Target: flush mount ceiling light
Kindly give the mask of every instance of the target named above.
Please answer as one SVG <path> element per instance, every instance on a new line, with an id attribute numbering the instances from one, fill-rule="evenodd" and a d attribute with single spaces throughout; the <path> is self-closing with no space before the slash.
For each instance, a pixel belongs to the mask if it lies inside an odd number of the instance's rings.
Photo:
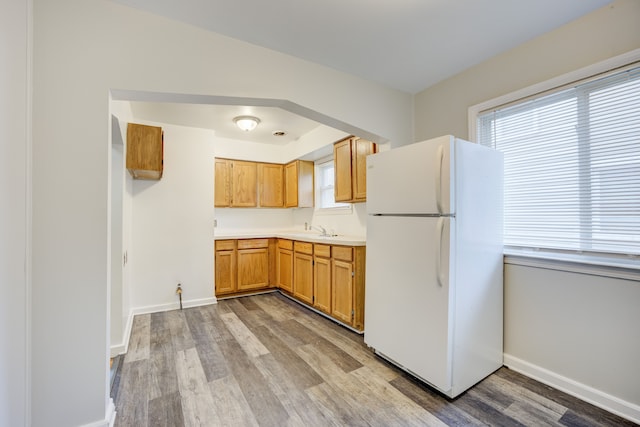
<path id="1" fill-rule="evenodd" d="M 242 130 L 248 132 L 253 130 L 260 123 L 260 119 L 252 116 L 238 116 L 233 119 L 234 123 Z"/>

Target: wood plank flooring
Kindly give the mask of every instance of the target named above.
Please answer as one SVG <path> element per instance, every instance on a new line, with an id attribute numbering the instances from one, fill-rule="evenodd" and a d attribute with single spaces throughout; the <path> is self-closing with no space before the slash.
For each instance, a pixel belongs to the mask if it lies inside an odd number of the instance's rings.
<path id="1" fill-rule="evenodd" d="M 276 293 L 220 301 L 214 305 L 167 312 L 135 316 L 128 352 L 121 363 L 114 393 L 117 411 L 116 426 L 432 426 L 631 426 L 635 424 L 504 368 L 498 371 L 455 400 L 449 400 L 377 357 L 364 345 L 362 337 Z"/>

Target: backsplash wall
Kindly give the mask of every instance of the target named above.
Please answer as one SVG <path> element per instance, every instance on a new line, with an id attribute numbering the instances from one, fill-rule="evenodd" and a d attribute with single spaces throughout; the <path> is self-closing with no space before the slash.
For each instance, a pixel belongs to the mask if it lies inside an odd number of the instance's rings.
<path id="1" fill-rule="evenodd" d="M 316 211 L 312 208 L 307 208 L 293 209 L 293 228 L 297 230 L 304 230 L 305 221 L 308 225 L 321 226 L 340 235 L 361 236 L 366 236 L 366 203 L 354 203 L 350 213 L 324 213 Z"/>
<path id="2" fill-rule="evenodd" d="M 361 236 L 366 236 L 366 203 L 352 204 L 352 211 L 339 213 L 320 213 L 311 208 L 268 209 L 262 208 L 215 208 L 216 230 L 232 231 L 273 230 L 291 230 L 304 231 L 305 223 L 309 226 L 321 226 L 340 235 Z"/>
<path id="3" fill-rule="evenodd" d="M 281 230 L 284 229 L 291 229 L 293 226 L 293 209 L 249 208 L 215 208 L 215 219 L 217 223 L 215 230 L 252 230 L 275 229 Z"/>

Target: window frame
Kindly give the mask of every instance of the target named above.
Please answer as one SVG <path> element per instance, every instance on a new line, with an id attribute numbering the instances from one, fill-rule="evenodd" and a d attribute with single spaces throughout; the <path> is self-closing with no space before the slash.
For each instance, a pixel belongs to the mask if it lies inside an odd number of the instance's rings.
<path id="1" fill-rule="evenodd" d="M 314 213 L 321 215 L 333 215 L 352 214 L 352 204 L 348 203 L 335 202 L 335 195 L 334 198 L 334 206 L 327 207 L 323 207 L 321 202 L 322 200 L 322 187 L 325 187 L 320 177 L 323 177 L 322 170 L 329 164 L 334 164 L 334 159 L 332 155 L 316 160 L 314 163 L 314 172 L 316 177 L 315 184 L 315 205 Z M 326 186 L 325 190 L 329 188 L 333 189 L 335 185 L 335 179 L 331 186 Z"/>
<path id="2" fill-rule="evenodd" d="M 478 104 L 468 107 L 468 124 L 469 140 L 478 143 L 478 117 L 485 111 L 504 107 L 513 104 L 522 102 L 529 98 L 540 96 L 546 92 L 559 91 L 578 82 L 584 83 L 617 73 L 629 66 L 640 61 L 640 48 L 626 53 L 557 77 Z M 596 270 L 607 277 L 611 277 L 611 268 L 628 270 L 632 272 L 630 276 L 637 280 L 640 269 L 640 256 L 623 254 L 590 252 L 582 254 L 578 251 L 562 250 L 551 250 L 531 248 L 517 248 L 505 247 L 505 263 L 520 265 L 530 265 L 532 257 L 537 259 L 536 263 L 541 263 L 551 268 L 567 270 L 575 269 L 575 264 L 582 264 L 586 266 L 582 269 L 592 275 Z"/>

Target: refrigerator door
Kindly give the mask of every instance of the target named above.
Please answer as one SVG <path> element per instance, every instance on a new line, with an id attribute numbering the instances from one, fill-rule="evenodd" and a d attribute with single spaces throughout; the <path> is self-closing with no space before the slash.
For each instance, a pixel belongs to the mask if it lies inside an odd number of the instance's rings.
<path id="1" fill-rule="evenodd" d="M 367 156 L 367 213 L 372 214 L 451 214 L 455 212 L 453 189 L 453 164 L 452 160 L 454 139 L 451 135 L 409 145 Z"/>
<path id="2" fill-rule="evenodd" d="M 450 232 L 453 219 L 444 217 L 371 216 L 367 220 L 367 255 L 366 268 L 367 286 L 365 298 L 365 343 L 373 348 L 380 354 L 445 393 L 452 388 L 452 312 L 449 277 Z"/>

